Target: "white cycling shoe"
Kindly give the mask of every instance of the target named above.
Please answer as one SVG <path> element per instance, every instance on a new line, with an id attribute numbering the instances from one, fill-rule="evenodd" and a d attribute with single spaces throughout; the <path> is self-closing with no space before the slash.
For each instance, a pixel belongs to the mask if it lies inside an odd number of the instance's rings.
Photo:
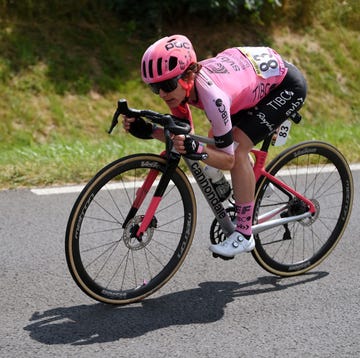
<path id="1" fill-rule="evenodd" d="M 222 242 L 218 244 L 214 244 L 209 247 L 209 250 L 216 254 L 227 257 L 232 257 L 240 253 L 245 252 L 249 252 L 253 250 L 255 246 L 255 240 L 252 234 L 248 241 L 240 232 L 234 231 L 227 239 Z"/>

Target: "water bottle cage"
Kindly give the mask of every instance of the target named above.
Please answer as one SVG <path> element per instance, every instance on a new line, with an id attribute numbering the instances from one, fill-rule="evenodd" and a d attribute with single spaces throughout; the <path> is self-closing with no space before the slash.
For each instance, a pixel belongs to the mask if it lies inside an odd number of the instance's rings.
<path id="1" fill-rule="evenodd" d="M 226 179 L 224 178 L 221 179 L 221 180 L 215 183 L 211 182 L 218 196 L 221 201 L 225 201 L 230 195 L 231 193 L 231 189 L 230 185 Z"/>

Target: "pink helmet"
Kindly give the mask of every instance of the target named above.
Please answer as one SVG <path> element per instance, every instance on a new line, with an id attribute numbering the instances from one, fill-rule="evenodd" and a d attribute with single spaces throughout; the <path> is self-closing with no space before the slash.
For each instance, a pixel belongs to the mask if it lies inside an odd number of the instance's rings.
<path id="1" fill-rule="evenodd" d="M 180 75 L 189 67 L 189 65 L 197 61 L 195 52 L 189 39 L 182 35 L 172 35 L 174 36 L 165 37 L 157 41 L 147 49 L 142 58 L 141 73 L 143 81 L 148 84 L 164 81 Z"/>

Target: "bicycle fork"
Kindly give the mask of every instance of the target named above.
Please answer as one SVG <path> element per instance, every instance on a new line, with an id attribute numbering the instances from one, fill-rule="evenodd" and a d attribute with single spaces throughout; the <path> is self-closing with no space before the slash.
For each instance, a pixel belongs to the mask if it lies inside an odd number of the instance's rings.
<path id="1" fill-rule="evenodd" d="M 134 237 L 141 241 L 143 235 L 152 222 L 163 195 L 169 183 L 173 173 L 176 169 L 180 160 L 180 155 L 171 152 L 165 170 L 161 177 L 154 194 L 139 227 L 137 228 L 136 232 L 133 232 Z M 134 217 L 141 206 L 146 196 L 153 184 L 159 173 L 158 169 L 151 169 L 144 182 L 141 187 L 137 190 L 135 199 L 124 222 L 122 227 L 125 228 L 129 222 Z"/>

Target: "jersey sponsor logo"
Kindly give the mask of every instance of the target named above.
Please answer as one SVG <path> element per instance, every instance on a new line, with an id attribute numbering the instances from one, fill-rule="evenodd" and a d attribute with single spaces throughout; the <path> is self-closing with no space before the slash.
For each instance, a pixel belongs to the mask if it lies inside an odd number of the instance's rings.
<path id="1" fill-rule="evenodd" d="M 303 104 L 304 103 L 304 99 L 301 97 L 300 96 L 293 104 L 292 102 L 292 107 L 286 112 L 286 116 L 290 117 L 293 113 L 297 111 Z"/>
<path id="2" fill-rule="evenodd" d="M 279 109 L 286 104 L 293 98 L 294 94 L 294 92 L 286 90 L 283 90 L 276 98 L 272 100 L 267 103 L 267 106 L 271 106 L 273 109 L 277 110 Z"/>
<path id="3" fill-rule="evenodd" d="M 259 112 L 255 115 L 260 119 L 260 124 L 266 126 L 270 132 L 274 131 L 275 129 L 274 124 L 270 123 L 266 118 L 266 116 L 263 112 Z"/>
<path id="4" fill-rule="evenodd" d="M 226 126 L 229 121 L 229 116 L 225 106 L 223 103 L 222 98 L 221 100 L 220 98 L 215 100 L 215 104 L 217 108 L 217 109 L 221 116 Z"/>
<path id="5" fill-rule="evenodd" d="M 220 62 L 226 63 L 231 66 L 232 69 L 236 72 L 240 71 L 241 69 L 241 68 L 235 61 L 230 58 L 226 56 L 220 56 L 216 58 L 222 61 Z"/>
<path id="6" fill-rule="evenodd" d="M 209 72 L 219 74 L 228 74 L 229 72 L 223 64 L 219 63 L 213 63 L 211 64 L 207 64 L 205 67 Z"/>
<path id="7" fill-rule="evenodd" d="M 215 104 L 217 107 L 221 107 L 223 104 L 222 99 L 219 98 L 215 100 Z"/>
<path id="8" fill-rule="evenodd" d="M 269 83 L 261 83 L 257 85 L 253 91 L 253 96 L 254 94 L 253 100 L 255 101 L 259 101 L 267 95 L 275 85 L 273 83 L 272 85 Z"/>

